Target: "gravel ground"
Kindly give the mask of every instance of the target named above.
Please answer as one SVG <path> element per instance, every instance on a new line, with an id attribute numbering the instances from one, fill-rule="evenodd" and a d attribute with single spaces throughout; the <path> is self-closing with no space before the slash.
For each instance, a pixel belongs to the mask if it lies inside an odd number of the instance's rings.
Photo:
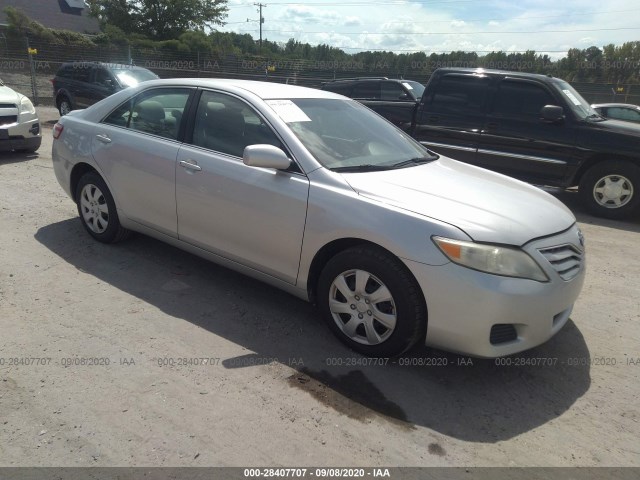
<path id="1" fill-rule="evenodd" d="M 407 358 L 383 365 L 361 365 L 363 358 L 346 350 L 327 330 L 312 306 L 270 287 L 141 235 L 113 247 L 96 243 L 83 231 L 73 204 L 56 182 L 51 165 L 51 126 L 58 117 L 53 108 L 39 108 L 46 136 L 37 155 L 0 154 L 0 427 L 0 466 L 245 466 L 250 465 L 409 466 L 640 466 L 639 426 L 640 320 L 640 221 L 624 222 L 605 221 L 585 215 L 570 192 L 559 196 L 575 211 L 588 243 L 588 273 L 584 290 L 566 327 L 548 343 L 513 358 L 508 366 L 421 348 Z M 547 365 L 526 365 L 526 359 L 549 359 Z M 406 366 L 434 361 L 447 366 Z"/>

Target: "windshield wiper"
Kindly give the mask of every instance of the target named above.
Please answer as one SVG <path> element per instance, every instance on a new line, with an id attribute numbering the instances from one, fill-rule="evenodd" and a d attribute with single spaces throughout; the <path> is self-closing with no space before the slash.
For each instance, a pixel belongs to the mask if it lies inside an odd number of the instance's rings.
<path id="1" fill-rule="evenodd" d="M 331 168 L 332 171 L 339 172 L 362 172 L 379 171 L 388 170 L 394 168 L 393 166 L 365 164 L 364 164 L 362 165 L 358 165 L 338 167 Z"/>
<path id="2" fill-rule="evenodd" d="M 421 164 L 428 163 L 437 159 L 434 155 L 429 157 L 419 157 L 399 162 L 395 164 L 391 165 L 391 168 L 401 168 L 412 165 L 417 165 Z"/>

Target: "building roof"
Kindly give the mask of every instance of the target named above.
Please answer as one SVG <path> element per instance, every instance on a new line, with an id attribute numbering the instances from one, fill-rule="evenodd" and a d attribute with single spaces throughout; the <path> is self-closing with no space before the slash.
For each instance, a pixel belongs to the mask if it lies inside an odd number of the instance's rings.
<path id="1" fill-rule="evenodd" d="M 100 32 L 100 26 L 98 20 L 88 15 L 88 8 L 79 8 L 75 5 L 84 5 L 84 2 L 76 0 L 30 0 L 26 2 L 23 0 L 1 0 L 2 8 L 0 8 L 0 25 L 7 25 L 7 20 L 6 15 L 3 11 L 5 6 L 10 6 L 22 11 L 30 18 L 40 23 L 48 28 L 69 30 L 80 33 L 96 34 Z"/>

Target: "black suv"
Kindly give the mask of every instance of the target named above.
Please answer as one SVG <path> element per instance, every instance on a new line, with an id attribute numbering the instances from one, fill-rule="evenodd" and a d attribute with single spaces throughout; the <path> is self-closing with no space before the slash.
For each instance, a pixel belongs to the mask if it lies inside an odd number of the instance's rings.
<path id="1" fill-rule="evenodd" d="M 144 68 L 125 64 L 114 64 L 95 62 L 71 62 L 62 65 L 52 80 L 55 103 L 62 117 L 74 109 L 85 108 L 109 96 L 118 91 L 130 86 L 134 86 L 141 82 L 159 78 L 156 74 Z"/>
<path id="2" fill-rule="evenodd" d="M 358 77 L 356 78 L 339 79 L 321 84 L 321 89 L 340 94 L 360 101 L 395 124 L 401 126 L 407 118 L 411 118 L 412 114 L 415 109 L 416 103 L 420 101 L 425 88 L 422 84 L 411 80 L 391 79 L 384 77 Z"/>

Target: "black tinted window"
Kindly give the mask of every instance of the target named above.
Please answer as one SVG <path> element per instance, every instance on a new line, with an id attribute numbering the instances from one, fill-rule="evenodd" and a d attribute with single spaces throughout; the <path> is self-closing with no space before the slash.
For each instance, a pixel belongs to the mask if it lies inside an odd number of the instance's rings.
<path id="1" fill-rule="evenodd" d="M 393 82 L 382 82 L 381 87 L 381 100 L 397 101 L 404 100 L 413 100 L 409 96 L 405 90 L 399 83 Z"/>
<path id="2" fill-rule="evenodd" d="M 428 102 L 430 111 L 452 113 L 481 113 L 485 107 L 488 85 L 488 78 L 469 76 L 444 76 L 440 80 L 429 97 Z"/>
<path id="3" fill-rule="evenodd" d="M 73 67 L 73 79 L 78 81 L 85 82 L 90 82 L 93 67 L 89 64 L 79 63 Z"/>
<path id="4" fill-rule="evenodd" d="M 73 67 L 69 65 L 63 67 L 57 72 L 57 76 L 63 78 L 72 78 L 73 76 Z"/>
<path id="5" fill-rule="evenodd" d="M 357 83 L 354 87 L 353 92 L 353 98 L 357 99 L 361 99 L 378 100 L 381 98 L 381 81 L 366 81 L 361 83 Z"/>
<path id="6" fill-rule="evenodd" d="M 516 116 L 539 117 L 541 109 L 546 105 L 557 105 L 557 103 L 550 93 L 541 86 L 529 82 L 513 81 L 506 80 L 501 83 L 498 92 L 493 109 L 493 113 L 504 115 Z"/>
<path id="7" fill-rule="evenodd" d="M 97 68 L 95 82 L 100 85 L 106 87 L 113 87 L 115 84 L 113 78 L 107 70 L 103 68 Z"/>
<path id="8" fill-rule="evenodd" d="M 337 83 L 333 84 L 334 83 L 325 85 L 324 89 L 329 91 L 349 97 L 351 96 L 352 84 Z"/>

